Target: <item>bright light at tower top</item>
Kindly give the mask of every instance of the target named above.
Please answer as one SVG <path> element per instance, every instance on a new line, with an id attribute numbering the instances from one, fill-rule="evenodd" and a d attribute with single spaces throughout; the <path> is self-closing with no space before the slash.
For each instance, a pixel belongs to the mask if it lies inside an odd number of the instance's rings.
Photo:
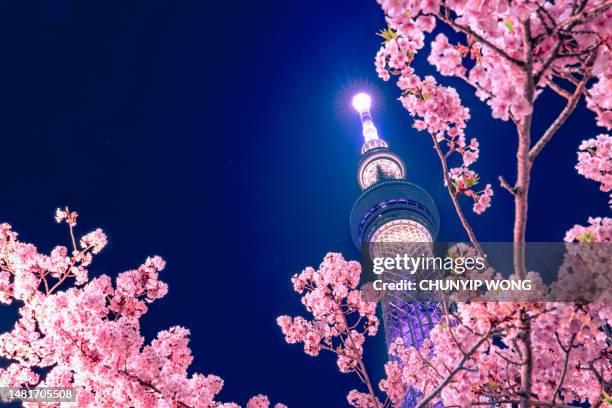
<path id="1" fill-rule="evenodd" d="M 375 127 L 369 110 L 371 106 L 371 97 L 367 94 L 362 92 L 355 95 L 352 100 L 352 104 L 356 111 L 359 113 L 362 125 L 362 132 L 366 143 L 379 138 L 378 133 Z"/>
<path id="2" fill-rule="evenodd" d="M 352 104 L 354 108 L 357 112 L 361 113 L 365 111 L 369 111 L 369 110 L 371 106 L 371 97 L 367 94 L 362 92 L 355 95 L 352 100 Z"/>

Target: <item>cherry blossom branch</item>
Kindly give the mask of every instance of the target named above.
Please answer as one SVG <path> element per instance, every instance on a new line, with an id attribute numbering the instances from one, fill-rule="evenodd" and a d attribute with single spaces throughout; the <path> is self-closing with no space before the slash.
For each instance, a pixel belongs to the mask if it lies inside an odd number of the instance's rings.
<path id="1" fill-rule="evenodd" d="M 422 361 L 423 362 L 429 366 L 434 372 L 435 374 L 441 378 L 445 378 L 444 377 L 439 371 L 431 362 L 430 360 L 424 357 L 418 348 L 415 348 L 415 350 L 419 356 Z"/>
<path id="2" fill-rule="evenodd" d="M 135 375 L 130 373 L 125 369 L 121 370 L 117 368 L 117 372 L 131 379 L 136 381 L 143 386 L 148 388 L 160 395 L 163 395 L 161 391 L 151 383 L 145 381 Z M 84 341 L 81 339 L 80 345 L 69 333 L 62 329 L 60 329 L 65 337 L 76 347 L 80 350 L 81 354 L 89 360 L 90 362 L 95 364 L 96 362 L 92 356 L 83 348 Z M 194 408 L 180 401 L 175 399 L 174 401 L 182 408 Z M 125 357 L 127 358 L 127 354 Z"/>
<path id="3" fill-rule="evenodd" d="M 524 62 L 513 57 L 508 54 L 503 50 L 493 44 L 485 38 L 474 31 L 470 28 L 457 23 L 451 19 L 440 14 L 435 15 L 442 21 L 459 31 L 467 35 L 472 37 L 479 42 L 486 46 L 492 50 L 500 56 L 509 62 L 519 67 L 523 67 L 525 64 Z"/>
<path id="4" fill-rule="evenodd" d="M 601 373 L 597 371 L 594 365 L 594 360 L 588 363 L 589 370 L 592 371 L 597 380 L 600 384 L 602 388 L 602 391 L 609 394 L 612 393 L 612 381 L 606 382 Z M 603 399 L 599 400 L 592 408 L 597 408 L 603 404 Z"/>
<path id="5" fill-rule="evenodd" d="M 78 258 L 86 253 L 93 248 L 93 245 L 90 245 L 72 257 L 72 260 L 70 265 L 62 275 L 60 279 L 50 289 L 46 290 L 46 294 L 49 295 L 53 293 L 67 278 L 71 276 L 70 271 L 76 264 Z M 45 286 L 47 286 L 47 283 L 45 279 Z M 72 226 L 71 229 L 72 231 Z"/>
<path id="6" fill-rule="evenodd" d="M 612 6 L 612 0 L 607 0 L 607 1 L 588 10 L 583 10 L 580 14 L 576 13 L 575 14 L 559 24 L 559 29 L 563 28 L 563 26 L 570 24 L 574 25 L 577 24 L 581 24 L 591 20 L 607 10 Z"/>
<path id="7" fill-rule="evenodd" d="M 603 385 L 610 385 L 610 383 L 607 383 L 604 379 L 602 375 L 595 369 L 594 365 L 594 361 L 590 361 L 588 365 L 590 370 L 592 371 L 599 382 Z"/>
<path id="8" fill-rule="evenodd" d="M 355 344 L 347 322 L 346 317 L 344 313 L 341 313 L 346 333 L 351 343 L 351 347 L 353 348 L 353 354 L 359 356 L 357 360 L 360 370 L 363 375 L 363 379 L 365 383 L 372 398 L 372 400 L 376 408 L 380 407 L 378 400 L 370 379 L 368 375 L 362 358 L 358 350 L 355 350 Z"/>
<path id="9" fill-rule="evenodd" d="M 584 7 L 586 6 L 586 2 L 576 9 L 570 18 L 560 23 L 555 29 L 553 33 L 559 37 L 552 50 L 549 56 L 535 75 L 535 81 L 537 85 L 541 77 L 545 75 L 546 71 L 556 59 L 560 57 L 575 56 L 590 53 L 598 48 L 601 44 L 601 42 L 577 53 L 561 53 L 560 51 L 563 44 L 568 35 L 572 34 L 570 30 L 576 25 L 587 21 L 606 11 L 612 5 L 612 1 L 608 0 L 607 2 L 595 7 L 589 11 L 584 11 Z M 563 27 L 567 25 L 570 27 L 565 28 Z M 567 30 L 568 32 L 564 34 Z"/>
<path id="10" fill-rule="evenodd" d="M 552 396 L 551 403 L 555 403 L 556 400 L 559 395 L 565 379 L 567 373 L 567 369 L 569 364 L 569 358 L 574 341 L 576 337 L 576 334 L 573 334 L 567 347 L 563 346 L 557 333 L 554 334 L 558 342 L 560 348 L 564 351 L 565 355 L 564 361 L 564 365 L 560 379 L 558 384 Z"/>
<path id="11" fill-rule="evenodd" d="M 72 244 L 73 245 L 73 249 L 75 252 L 78 251 L 78 250 L 74 233 L 74 228 L 73 224 L 68 224 L 69 226 L 70 235 Z"/>
<path id="12" fill-rule="evenodd" d="M 506 181 L 504 177 L 500 175 L 498 178 L 501 186 L 514 196 L 516 196 L 516 188 L 512 186 Z"/>
<path id="13" fill-rule="evenodd" d="M 524 97 L 531 107 L 531 112 L 522 119 L 517 127 L 518 138 L 517 159 L 517 178 L 515 188 L 515 219 L 513 235 L 514 247 L 513 261 L 515 272 L 520 279 L 524 278 L 526 274 L 525 265 L 525 235 L 526 231 L 528 194 L 530 182 L 531 162 L 528 157 L 531 140 L 531 126 L 533 114 L 533 105 L 535 90 L 535 84 L 532 69 L 534 56 L 530 22 L 526 20 L 523 24 L 522 36 L 524 52 L 524 56 L 526 64 L 524 68 L 525 81 L 524 90 Z"/>
<path id="14" fill-rule="evenodd" d="M 492 336 L 496 335 L 501 332 L 496 330 L 491 329 L 482 337 L 464 354 L 462 358 L 458 364 L 447 376 L 444 380 L 429 393 L 429 395 L 423 398 L 415 408 L 423 408 L 427 407 L 430 402 L 448 385 L 456 374 L 461 370 L 462 370 L 464 365 L 469 359 L 485 341 Z"/>
<path id="15" fill-rule="evenodd" d="M 141 385 L 147 388 L 160 395 L 162 395 L 162 392 L 156 387 L 152 384 L 143 380 L 137 376 L 134 375 L 126 371 L 122 370 L 121 369 L 120 373 L 136 381 Z M 179 407 L 186 408 L 195 408 L 191 406 L 190 406 L 175 398 L 173 401 L 177 403 Z"/>
<path id="16" fill-rule="evenodd" d="M 414 116 L 426 117 L 421 112 L 429 113 L 437 120 L 418 120 L 414 127 L 420 130 L 427 129 L 436 136 L 436 140 L 445 140 L 443 124 L 465 123 L 442 116 L 438 121 L 436 106 L 443 106 L 447 111 L 456 111 L 453 105 L 441 99 L 422 104 L 410 95 L 415 86 L 423 83 L 411 65 L 414 55 L 424 45 L 419 36 L 434 32 L 435 18 L 467 36 L 467 44 L 451 45 L 444 33 L 438 33 L 432 45 L 428 60 L 442 76 L 457 76 L 477 88 L 476 96 L 490 105 L 494 117 L 505 121 L 512 118 L 517 130 L 517 171 L 513 186 L 500 176 L 500 185 L 515 197 L 515 216 L 513 233 L 514 249 L 513 260 L 515 273 L 520 279 L 525 277 L 525 243 L 530 177 L 534 160 L 572 113 L 583 94 L 587 96 L 589 108 L 609 122 L 608 112 L 603 107 L 608 78 L 608 57 L 600 52 L 604 46 L 609 50 L 608 39 L 597 34 L 598 28 L 606 25 L 603 13 L 611 8 L 612 0 L 605 0 L 593 8 L 588 0 L 574 0 L 572 4 L 540 3 L 536 16 L 530 2 L 509 12 L 482 8 L 481 2 L 463 3 L 454 10 L 446 3 L 436 13 L 419 3 L 403 5 L 390 1 L 381 1 L 390 26 L 385 45 L 376 58 L 377 71 L 383 80 L 388 80 L 390 75 L 399 75 L 398 86 L 403 92 L 401 100 L 407 110 Z M 582 382 L 590 382 L 588 394 L 575 383 L 575 370 L 584 369 L 568 361 L 573 347 L 551 345 L 557 355 L 553 363 L 560 377 L 558 382 L 548 382 L 540 377 L 542 367 L 534 363 L 536 353 L 533 346 L 542 342 L 540 325 L 534 321 L 543 309 L 535 304 L 521 304 L 513 310 L 513 320 L 518 322 L 519 335 L 500 339 L 509 349 L 505 351 L 491 340 L 480 347 L 498 363 L 494 368 L 478 360 L 480 353 L 476 352 L 461 370 L 474 369 L 488 372 L 491 383 L 482 384 L 480 390 L 467 389 L 474 381 L 462 372 L 440 386 L 437 394 L 424 403 L 429 405 L 434 398 L 462 406 L 492 398 L 495 404 L 516 404 L 524 408 L 532 406 L 567 407 L 556 403 L 569 387 L 575 387 L 576 398 L 583 401 L 612 386 L 599 378 L 595 381 L 592 373 L 580 377 Z M 532 146 L 532 126 L 536 88 L 547 86 L 567 101 L 560 115 Z M 423 395 L 433 392 L 439 379 L 423 362 L 429 357 L 425 349 L 420 354 L 409 352 L 407 363 L 418 362 L 403 370 L 409 370 L 411 384 Z M 456 331 L 445 332 L 442 326 L 439 342 L 433 341 L 431 364 L 442 373 L 451 373 L 445 361 L 447 348 L 451 349 L 458 360 L 466 347 L 455 338 Z M 459 324 L 466 318 L 480 322 L 483 313 L 497 313 L 497 309 L 485 312 L 476 305 L 461 305 Z M 600 57 L 597 74 L 601 87 L 592 87 L 592 98 L 586 88 L 591 66 L 597 52 Z M 455 179 L 444 166 L 447 188 L 454 204 L 466 188 L 453 184 Z M 607 373 L 610 367 L 599 357 L 592 368 L 595 375 Z M 443 147 L 434 143 L 442 164 L 446 164 L 449 153 L 442 154 Z M 585 340 L 584 347 L 600 347 L 601 338 Z M 496 378 L 495 368 L 506 368 L 507 386 L 496 382 L 504 382 L 503 374 Z M 546 389 L 547 402 L 536 401 L 542 387 Z M 562 338 L 571 338 L 574 328 L 566 328 Z M 478 20 L 469 14 L 471 10 L 483 12 Z M 474 64 L 462 64 L 469 52 Z M 467 322 L 464 326 L 470 333 L 474 326 Z M 505 54 L 495 49 L 494 44 L 500 44 Z M 594 24 L 584 27 L 579 25 L 592 20 Z M 475 34 L 493 43 L 488 45 Z M 442 388 L 450 391 L 441 396 Z M 464 126 L 459 126 L 463 137 Z"/>
<path id="17" fill-rule="evenodd" d="M 435 150 L 440 160 L 442 166 L 444 182 L 457 214 L 471 242 L 478 252 L 480 256 L 484 257 L 484 252 L 476 237 L 474 232 L 467 220 L 460 206 L 456 195 L 452 188 L 452 183 L 450 179 L 448 167 L 446 159 L 434 135 L 432 135 Z"/>
<path id="18" fill-rule="evenodd" d="M 506 357 L 498 351 L 497 350 L 495 354 L 497 355 L 504 360 L 509 364 L 517 366 L 520 366 L 526 363 L 522 362 L 516 362 Z"/>
<path id="19" fill-rule="evenodd" d="M 548 87 L 556 93 L 562 97 L 566 99 L 570 99 L 571 97 L 571 93 L 555 83 L 554 82 L 553 80 L 546 79 L 545 82 Z"/>
<path id="20" fill-rule="evenodd" d="M 603 387 L 602 391 L 608 394 L 612 393 L 612 382 L 609 382 Z M 604 398 L 602 398 L 595 404 L 594 404 L 592 408 L 598 408 L 603 405 L 604 401 L 605 402 Z M 610 404 L 605 404 L 608 405 Z"/>
<path id="21" fill-rule="evenodd" d="M 559 115 L 548 128 L 543 135 L 531 149 L 528 154 L 528 161 L 533 162 L 537 156 L 556 133 L 561 126 L 565 123 L 576 107 L 580 99 L 587 82 L 590 78 L 590 75 L 586 74 L 584 76 L 577 86 L 564 108 Z"/>
<path id="22" fill-rule="evenodd" d="M 536 85 L 540 79 L 546 72 L 546 71 L 557 57 L 558 57 L 560 48 L 563 43 L 564 39 L 560 35 L 551 53 L 546 61 L 542 65 L 540 69 L 534 76 Z"/>
<path id="23" fill-rule="evenodd" d="M 520 407 L 525 408 L 528 406 L 528 399 L 531 395 L 531 391 L 533 368 L 533 349 L 531 339 L 531 322 L 525 310 L 521 310 L 521 319 L 524 325 L 524 330 L 522 333 L 524 348 L 525 362 L 522 366 L 520 371 L 521 373 Z"/>
<path id="24" fill-rule="evenodd" d="M 555 75 L 570 82 L 572 85 L 577 86 L 579 83 L 579 79 L 574 76 L 573 74 L 582 75 L 583 71 L 582 70 L 578 71 L 570 70 L 569 68 L 565 68 L 561 71 L 562 70 L 555 69 L 553 66 L 553 71 Z"/>
<path id="25" fill-rule="evenodd" d="M 528 159 L 529 149 L 531 141 L 531 126 L 533 111 L 533 104 L 535 89 L 535 84 L 533 74 L 533 56 L 534 56 L 530 21 L 526 20 L 522 25 L 522 35 L 525 63 L 524 72 L 525 76 L 524 97 L 531 107 L 532 111 L 521 120 L 520 126 L 517 127 L 519 139 L 517 151 L 517 175 L 515 201 L 514 243 L 513 260 L 515 272 L 519 279 L 524 279 L 526 275 L 525 260 L 525 240 L 528 203 L 528 196 L 530 181 L 531 163 Z M 520 368 L 521 384 L 521 393 L 520 404 L 521 408 L 527 408 L 527 401 L 531 394 L 532 368 L 531 324 L 529 320 L 525 320 L 526 311 L 521 310 L 521 319 L 525 324 L 524 336 L 523 340 L 525 349 L 525 364 Z"/>

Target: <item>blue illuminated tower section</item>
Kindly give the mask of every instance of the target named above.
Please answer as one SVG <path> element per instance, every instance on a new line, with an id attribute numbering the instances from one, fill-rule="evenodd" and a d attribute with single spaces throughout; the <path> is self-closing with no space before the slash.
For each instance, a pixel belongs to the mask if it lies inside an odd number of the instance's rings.
<path id="1" fill-rule="evenodd" d="M 431 256 L 433 252 L 433 244 L 439 229 L 439 214 L 434 201 L 424 189 L 406 179 L 406 167 L 402 160 L 390 150 L 388 144 L 379 137 L 370 113 L 370 97 L 366 94 L 360 93 L 353 98 L 353 105 L 360 115 L 364 139 L 357 174 L 358 183 L 363 191 L 354 204 L 350 218 L 350 230 L 353 242 L 359 249 L 369 252 L 370 257 L 393 257 L 397 254 L 407 254 L 411 256 Z M 387 346 L 399 339 L 407 346 L 419 346 L 439 320 L 441 315 L 439 304 L 420 293 L 408 291 L 386 291 L 382 297 L 382 314 Z M 384 282 L 398 282 L 405 279 L 409 280 L 416 278 L 405 271 L 385 271 L 382 276 Z M 411 392 L 407 395 L 403 407 L 413 406 L 418 396 Z M 426 271 L 418 271 L 416 275 L 429 273 Z"/>

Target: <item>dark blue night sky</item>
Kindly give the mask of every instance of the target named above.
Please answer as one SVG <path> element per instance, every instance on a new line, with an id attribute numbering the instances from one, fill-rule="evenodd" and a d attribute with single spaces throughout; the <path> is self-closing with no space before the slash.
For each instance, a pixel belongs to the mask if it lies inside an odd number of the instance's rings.
<path id="1" fill-rule="evenodd" d="M 376 78 L 372 61 L 381 39 L 373 34 L 385 24 L 375 0 L 343 1 L 330 0 L 245 2 L 167 1 L 60 1 L 0 1 L 1 64 L 0 69 L 0 149 L 3 172 L 0 205 L 0 219 L 12 224 L 23 240 L 37 243 L 42 252 L 68 240 L 67 231 L 53 222 L 54 208 L 67 205 L 81 213 L 79 228 L 82 233 L 101 226 L 111 241 L 92 267 L 92 275 L 117 273 L 136 266 L 149 255 L 159 254 L 168 261 L 163 277 L 171 287 L 167 297 L 153 305 L 143 323 L 146 337 L 177 323 L 192 329 L 193 370 L 221 375 L 227 382 L 220 399 L 245 403 L 250 396 L 261 392 L 292 407 L 333 407 L 346 405 L 346 393 L 357 385 L 356 378 L 338 372 L 332 356 L 307 357 L 298 345 L 286 345 L 274 321 L 277 315 L 302 313 L 299 297 L 291 290 L 290 276 L 308 265 L 317 265 L 327 251 L 338 251 L 353 259 L 359 256 L 348 235 L 348 214 L 359 192 L 355 174 L 361 139 L 358 116 L 350 109 L 351 94 L 364 89 L 375 95 L 373 115 L 380 132 L 407 163 L 409 178 L 427 189 L 438 202 L 442 219 L 440 240 L 464 240 L 466 236 L 454 216 L 428 136 L 411 130 L 411 119 L 396 100 L 399 89 Z M 583 102 L 577 112 L 536 161 L 530 198 L 528 240 L 556 241 L 575 223 L 585 223 L 589 215 L 608 215 L 607 197 L 574 171 L 578 142 L 599 133 Z M 489 110 L 463 85 L 445 77 L 441 82 L 457 86 L 472 114 L 467 133 L 480 138 L 482 159 L 473 167 L 497 188 L 492 207 L 483 216 L 475 216 L 464 202 L 479 238 L 484 241 L 511 241 L 513 201 L 496 183 L 499 173 L 513 181 L 515 138 L 510 124 L 490 119 Z M 543 114 L 534 123 L 538 135 L 561 108 L 562 99 L 545 94 L 536 104 Z M 379 379 L 385 357 L 383 333 L 370 341 L 368 365 Z M 13 314 L 5 307 L 0 316 L 2 329 L 12 325 Z M 416 66 L 423 73 L 432 70 L 422 55 Z"/>

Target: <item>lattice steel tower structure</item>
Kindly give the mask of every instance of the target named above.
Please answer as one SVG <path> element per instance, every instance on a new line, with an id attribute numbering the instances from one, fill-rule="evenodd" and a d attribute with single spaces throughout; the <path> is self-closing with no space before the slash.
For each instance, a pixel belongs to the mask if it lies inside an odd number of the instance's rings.
<path id="1" fill-rule="evenodd" d="M 434 201 L 424 189 L 413 183 L 406 180 L 406 167 L 402 160 L 390 150 L 388 144 L 379 137 L 370 113 L 370 97 L 366 94 L 360 93 L 353 98 L 353 106 L 359 113 L 361 120 L 364 140 L 357 172 L 358 183 L 363 191 L 354 204 L 350 217 L 350 231 L 354 244 L 361 250 L 366 249 L 371 257 L 393 257 L 397 254 L 407 254 L 411 256 L 432 256 L 433 244 L 439 229 L 439 214 Z M 407 346 L 419 346 L 439 320 L 441 315 L 439 304 L 421 294 L 407 291 L 388 291 L 382 295 L 382 314 L 387 347 L 399 338 Z M 386 282 L 398 282 L 404 279 L 414 279 L 416 275 L 411 275 L 405 271 L 385 271 L 381 278 Z M 411 392 L 407 395 L 403 407 L 413 406 L 418 396 Z M 427 271 L 419 271 L 416 276 L 427 273 Z"/>

